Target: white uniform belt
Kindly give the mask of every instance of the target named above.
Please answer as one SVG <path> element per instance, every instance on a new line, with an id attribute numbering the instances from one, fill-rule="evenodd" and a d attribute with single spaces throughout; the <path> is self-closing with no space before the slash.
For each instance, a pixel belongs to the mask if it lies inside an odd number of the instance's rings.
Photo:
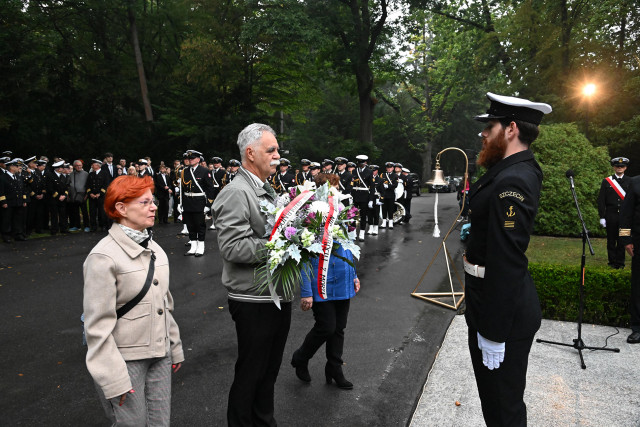
<path id="1" fill-rule="evenodd" d="M 464 268 L 465 272 L 472 276 L 480 278 L 484 278 L 485 276 L 485 268 L 486 267 L 473 264 L 467 261 L 466 257 L 467 256 L 463 257 L 464 263 Z"/>
<path id="2" fill-rule="evenodd" d="M 205 196 L 205 193 L 192 193 L 188 192 L 183 194 L 183 195 L 189 197 L 194 197 Z"/>
<path id="3" fill-rule="evenodd" d="M 355 187 L 351 190 L 362 191 L 369 191 L 369 189 L 364 187 Z"/>
<path id="4" fill-rule="evenodd" d="M 218 184 L 214 184 L 214 187 L 217 188 L 220 186 Z"/>

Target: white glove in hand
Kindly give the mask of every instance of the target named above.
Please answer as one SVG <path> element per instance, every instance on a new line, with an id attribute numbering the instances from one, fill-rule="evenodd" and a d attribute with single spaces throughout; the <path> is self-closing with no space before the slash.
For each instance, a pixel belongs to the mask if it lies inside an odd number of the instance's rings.
<path id="1" fill-rule="evenodd" d="M 209 212 L 210 210 L 211 209 L 207 206 L 204 207 L 204 212 L 205 214 Z"/>
<path id="2" fill-rule="evenodd" d="M 179 193 L 179 187 L 175 187 L 175 189 L 174 187 L 175 193 Z"/>
<path id="3" fill-rule="evenodd" d="M 368 208 L 372 209 L 373 207 L 373 201 L 369 201 L 368 204 Z"/>
<path id="4" fill-rule="evenodd" d="M 481 336 L 478 331 L 477 336 L 479 349 L 482 351 L 483 363 L 489 370 L 498 369 L 500 365 L 504 360 L 505 350 L 505 342 L 500 343 L 489 340 Z"/>
<path id="5" fill-rule="evenodd" d="M 181 204 L 180 203 L 177 207 L 178 212 L 181 213 L 183 212 L 183 208 Z"/>
<path id="6" fill-rule="evenodd" d="M 383 203 L 379 198 L 376 203 L 379 207 L 380 206 L 384 204 Z"/>
<path id="7" fill-rule="evenodd" d="M 600 220 L 600 225 L 604 228 L 606 228 L 606 219 L 602 218 Z"/>
<path id="8" fill-rule="evenodd" d="M 384 188 L 387 189 L 388 189 L 388 184 L 384 183 L 386 184 L 383 184 Z"/>

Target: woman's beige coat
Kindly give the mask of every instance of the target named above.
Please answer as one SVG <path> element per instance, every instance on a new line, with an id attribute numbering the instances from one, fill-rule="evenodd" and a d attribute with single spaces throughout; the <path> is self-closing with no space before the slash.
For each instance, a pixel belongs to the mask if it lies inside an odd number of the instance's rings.
<path id="1" fill-rule="evenodd" d="M 151 241 L 146 250 L 125 234 L 118 224 L 114 223 L 109 232 L 91 251 L 84 263 L 84 304 L 85 327 L 88 349 L 86 360 L 87 367 L 94 380 L 101 388 L 107 400 L 127 392 L 132 388 L 125 361 L 164 357 L 170 352 L 172 363 L 181 363 L 184 359 L 178 326 L 172 315 L 173 300 L 169 290 L 169 268 L 167 255 L 157 243 Z M 145 297 L 123 317 L 117 319 L 116 310 L 135 297 L 143 287 L 148 271 L 152 249 L 156 257 L 153 281 Z"/>

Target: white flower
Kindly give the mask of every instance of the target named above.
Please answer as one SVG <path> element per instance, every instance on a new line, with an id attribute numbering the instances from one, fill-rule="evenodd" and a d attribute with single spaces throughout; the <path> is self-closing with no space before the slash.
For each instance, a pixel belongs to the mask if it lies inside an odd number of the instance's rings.
<path id="1" fill-rule="evenodd" d="M 310 211 L 324 214 L 328 214 L 330 207 L 328 203 L 321 201 L 317 201 L 312 202 L 309 208 Z"/>
<path id="2" fill-rule="evenodd" d="M 315 190 L 316 188 L 315 183 L 312 181 L 307 180 L 301 185 L 297 186 L 297 188 L 301 193 L 307 190 Z"/>

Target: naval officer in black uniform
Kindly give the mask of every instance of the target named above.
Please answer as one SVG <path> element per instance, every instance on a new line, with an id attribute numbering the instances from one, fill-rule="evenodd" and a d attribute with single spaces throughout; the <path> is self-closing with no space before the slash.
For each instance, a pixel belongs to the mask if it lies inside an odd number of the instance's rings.
<path id="1" fill-rule="evenodd" d="M 631 177 L 627 193 L 621 208 L 619 220 L 619 231 L 620 243 L 631 257 L 631 268 L 632 274 L 631 278 L 630 323 L 632 333 L 627 337 L 627 342 L 633 344 L 640 343 L 640 257 L 636 248 L 640 249 L 640 176 Z"/>
<path id="2" fill-rule="evenodd" d="M 625 262 L 625 251 L 624 246 L 619 241 L 618 233 L 619 227 L 619 212 L 627 191 L 630 184 L 630 178 L 624 174 L 630 159 L 623 157 L 616 157 L 610 160 L 614 170 L 614 174 L 603 179 L 598 196 L 597 203 L 601 226 L 606 228 L 607 236 L 608 265 L 613 268 L 618 269 L 624 268 Z"/>
<path id="3" fill-rule="evenodd" d="M 204 245 L 206 229 L 205 216 L 213 202 L 213 195 L 214 189 L 212 176 L 210 171 L 206 168 L 199 165 L 202 153 L 194 150 L 187 150 L 186 155 L 190 165 L 181 171 L 181 186 L 180 191 L 182 195 L 182 209 L 183 221 L 187 227 L 189 236 L 190 249 L 184 254 L 188 256 L 193 255 L 200 258 L 204 253 Z"/>
<path id="4" fill-rule="evenodd" d="M 367 234 L 373 234 L 373 223 L 370 222 L 369 228 L 367 231 L 367 225 L 370 214 L 370 209 L 373 209 L 373 197 L 374 191 L 372 179 L 372 172 L 367 165 L 368 156 L 364 155 L 357 155 L 356 159 L 358 163 L 352 174 L 351 191 L 353 198 L 354 205 L 359 209 L 360 221 L 360 229 L 358 239 L 361 242 L 365 240 L 365 230 Z"/>
<path id="5" fill-rule="evenodd" d="M 524 395 L 528 357 L 534 336 L 541 324 L 541 309 L 535 286 L 528 271 L 528 262 L 526 253 L 538 208 L 542 179 L 542 171 L 529 148 L 538 135 L 538 126 L 544 114 L 552 112 L 548 104 L 534 103 L 523 99 L 487 93 L 491 105 L 487 113 L 474 118 L 487 124 L 481 134 L 483 147 L 476 163 L 487 168 L 487 172 L 471 186 L 469 194 L 470 202 L 469 215 L 472 231 L 464 259 L 466 290 L 466 319 L 469 330 L 468 343 L 485 421 L 488 426 L 525 426 L 527 422 Z"/>

